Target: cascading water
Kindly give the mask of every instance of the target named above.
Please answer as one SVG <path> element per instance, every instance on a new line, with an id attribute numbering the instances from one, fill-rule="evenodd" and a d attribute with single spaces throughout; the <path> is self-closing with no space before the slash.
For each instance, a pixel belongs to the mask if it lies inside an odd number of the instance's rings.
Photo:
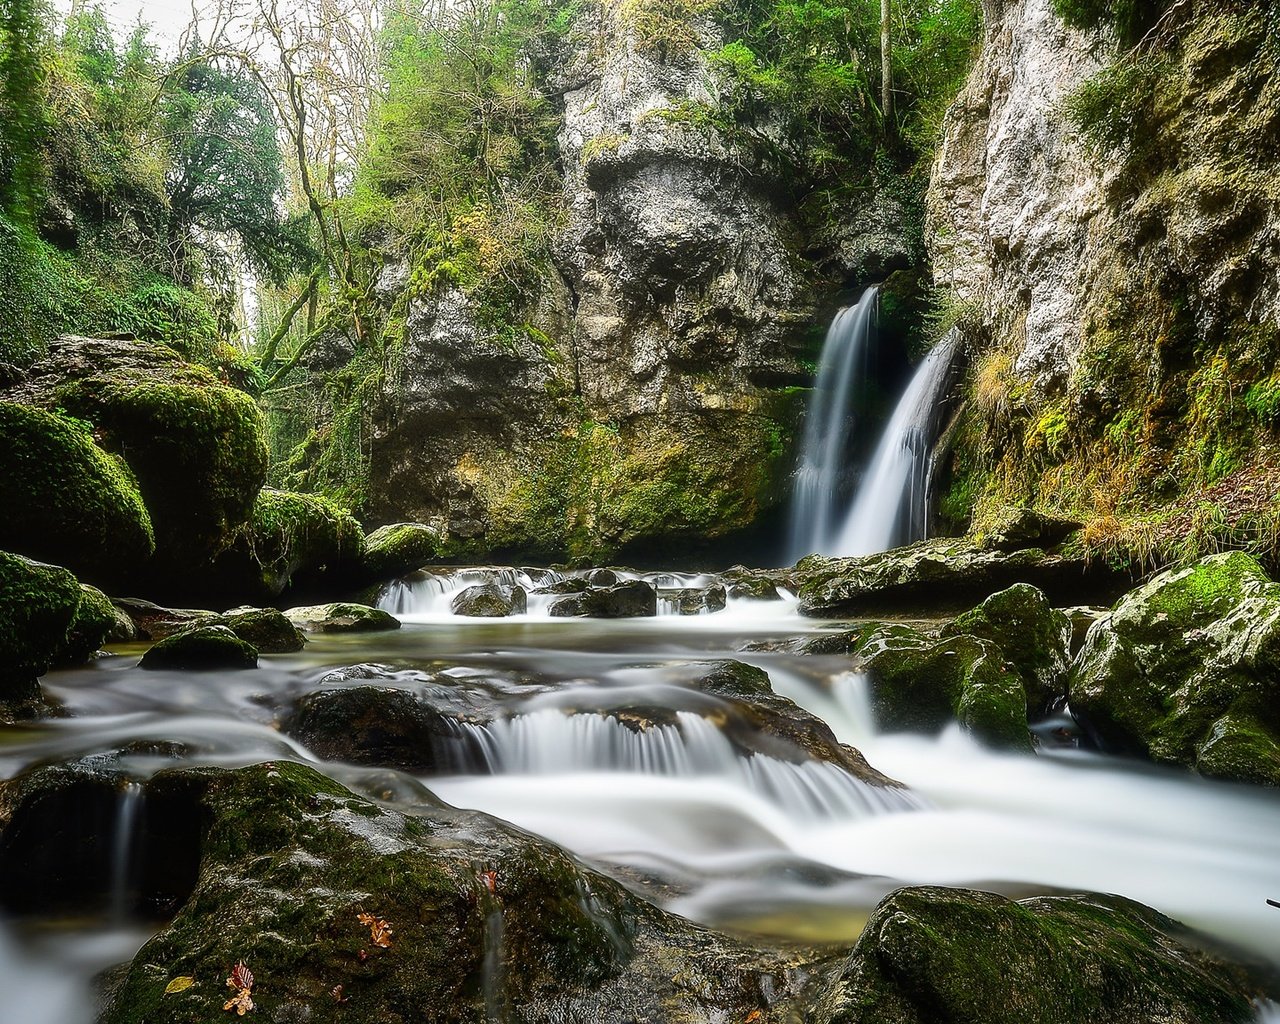
<path id="1" fill-rule="evenodd" d="M 813 395 L 806 417 L 805 430 L 793 495 L 791 514 L 790 548 L 793 559 L 813 552 L 828 553 L 836 539 L 841 474 L 846 468 L 852 406 L 867 375 L 867 365 L 878 312 L 879 288 L 870 287 L 855 306 L 842 308 L 831 323 L 822 351 Z"/>
<path id="2" fill-rule="evenodd" d="M 836 540 L 835 553 L 848 558 L 871 554 L 926 537 L 930 464 L 940 401 L 960 337 L 954 331 L 933 348 L 918 368 L 884 432 L 869 469 L 861 483 L 852 508 Z"/>

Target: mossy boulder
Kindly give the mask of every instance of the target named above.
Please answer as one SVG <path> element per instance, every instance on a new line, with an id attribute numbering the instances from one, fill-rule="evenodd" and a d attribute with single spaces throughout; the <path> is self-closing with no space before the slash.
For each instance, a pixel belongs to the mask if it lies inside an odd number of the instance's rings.
<path id="1" fill-rule="evenodd" d="M 261 653 L 292 653 L 303 649 L 307 640 L 299 628 L 292 623 L 284 613 L 274 608 L 258 608 L 244 607 L 231 610 L 222 615 L 206 620 L 200 620 L 201 624 L 226 626 L 239 638 L 254 647 Z"/>
<path id="2" fill-rule="evenodd" d="M 145 652 L 139 664 L 140 668 L 148 670 L 172 670 L 189 671 L 254 669 L 257 665 L 258 653 L 253 646 L 240 639 L 231 629 L 221 625 L 198 625 L 160 640 Z"/>
<path id="3" fill-rule="evenodd" d="M 1028 708 L 1033 713 L 1043 712 L 1066 694 L 1067 675 L 1070 665 L 1071 622 L 1065 614 L 1053 608 L 1043 592 L 1028 584 L 1017 584 L 994 595 L 942 628 L 940 635 L 944 638 L 967 634 L 989 641 L 998 647 L 1006 660 L 1018 670 L 1026 691 Z"/>
<path id="4" fill-rule="evenodd" d="M 939 639 L 902 625 L 882 626 L 868 626 L 846 645 L 870 680 L 872 709 L 879 727 L 887 731 L 938 732 L 953 720 L 981 742 L 1000 749 L 1029 750 L 1032 744 L 1027 717 L 1027 698 L 1019 671 L 1005 660 L 1002 650 L 990 641 L 966 634 Z"/>
<path id="5" fill-rule="evenodd" d="M 220 595 L 271 601 L 287 590 L 308 593 L 345 588 L 359 581 L 365 548 L 363 529 L 349 512 L 321 496 L 263 488 L 254 501 L 251 522 L 244 528 L 233 547 L 219 558 L 213 572 L 213 585 Z"/>
<path id="6" fill-rule="evenodd" d="M 365 582 L 371 583 L 398 578 L 433 562 L 440 556 L 441 539 L 437 531 L 423 524 L 410 522 L 382 526 L 366 536 L 361 571 Z"/>
<path id="7" fill-rule="evenodd" d="M 522 614 L 527 611 L 527 595 L 524 589 L 518 586 L 505 586 L 495 583 L 484 583 L 465 588 L 452 598 L 449 609 L 458 616 L 494 618 Z"/>
<path id="8" fill-rule="evenodd" d="M 1110 615 L 1092 628 L 1073 667 L 1070 684 L 1071 710 L 1105 746 L 1147 756 L 1158 762 L 1186 766 L 1215 777 L 1280 786 L 1280 590 L 1254 558 L 1240 551 L 1209 556 L 1189 569 L 1164 573 L 1119 601 Z"/>
<path id="9" fill-rule="evenodd" d="M 130 578 L 152 555 L 155 545 L 150 518 L 137 486 L 121 463 L 98 446 L 84 424 L 26 405 L 0 400 L 0 478 L 4 483 L 5 498 L 0 516 L 0 547 L 38 559 L 56 560 L 84 578 L 110 584 Z"/>
<path id="10" fill-rule="evenodd" d="M 83 597 L 80 584 L 68 570 L 0 551 L 0 700 L 26 699 L 36 692 L 36 681 L 66 649 L 67 636 Z"/>
<path id="11" fill-rule="evenodd" d="M 942 538 L 923 541 L 894 550 L 858 558 L 823 558 L 815 555 L 801 560 L 793 571 L 798 582 L 801 613 L 815 617 L 897 614 L 933 615 L 963 611 L 999 591 L 1020 583 L 1029 583 L 1042 590 L 1055 605 L 1115 600 L 1133 580 L 1128 573 L 1108 565 L 1039 548 L 1023 548 L 1015 551 L 989 550 L 967 540 Z"/>
<path id="12" fill-rule="evenodd" d="M 400 629 L 400 621 L 385 611 L 365 605 L 338 602 L 321 605 L 300 607 L 287 610 L 285 614 L 290 621 L 305 633 L 346 633 L 382 631 Z"/>
<path id="13" fill-rule="evenodd" d="M 56 664 L 67 665 L 83 664 L 118 630 L 117 611 L 109 598 L 99 590 L 86 584 L 81 584 L 81 597 L 61 648 L 54 659 Z"/>
<path id="14" fill-rule="evenodd" d="M 1255 987 L 1247 973 L 1224 958 L 1203 951 L 1205 939 L 1151 909 L 1117 896 L 1082 895 L 1035 898 L 1016 902 L 988 892 L 922 887 L 896 890 L 877 907 L 856 946 L 844 978 L 842 1004 L 833 1019 L 843 1024 L 932 1024 L 979 1021 L 983 1024 L 1058 1024 L 1089 1021 L 1093 1024 L 1247 1024 L 1256 1018 L 1249 999 Z"/>
<path id="15" fill-rule="evenodd" d="M 781 600 L 780 588 L 794 589 L 795 583 L 791 576 L 790 570 L 764 570 L 748 568 L 740 565 L 731 568 L 719 574 L 730 598 L 761 600 Z"/>
<path id="16" fill-rule="evenodd" d="M 221 383 L 209 370 L 185 362 L 175 351 L 163 345 L 131 339 L 64 337 L 55 339 L 15 395 L 49 408 L 61 408 L 73 417 L 91 423 L 104 448 L 124 459 L 137 483 L 154 529 L 156 552 L 152 569 L 156 586 L 181 592 L 195 585 L 192 575 L 209 565 L 215 556 L 230 546 L 250 516 L 254 500 L 265 479 L 267 463 L 262 414 L 250 395 Z"/>
<path id="17" fill-rule="evenodd" d="M 199 1024 L 225 1018 L 226 978 L 240 961 L 253 973 L 253 1016 L 270 1021 L 308 1020 L 314 1024 L 474 1024 L 485 1019 L 588 1020 L 595 1022 L 745 1020 L 765 1012 L 796 1020 L 832 978 L 834 961 L 811 953 L 757 950 L 696 927 L 638 900 L 618 884 L 583 867 L 556 847 L 481 815 L 438 807 L 407 815 L 372 804 L 303 765 L 269 762 L 240 770 L 192 769 L 162 772 L 146 784 L 146 802 L 201 825 L 190 841 L 199 867 L 174 916 L 114 979 L 105 996 L 101 1024 Z M 374 941 L 373 928 L 381 920 L 391 929 L 383 946 Z M 194 978 L 196 984 L 166 995 L 173 978 Z"/>
<path id="18" fill-rule="evenodd" d="M 727 592 L 723 585 L 718 583 L 707 587 L 693 588 L 685 588 L 661 594 L 662 599 L 670 604 L 679 615 L 686 616 L 708 614 L 724 610 L 727 604 Z"/>
<path id="19" fill-rule="evenodd" d="M 552 617 L 581 617 L 604 618 L 649 617 L 657 615 L 657 592 L 652 585 L 642 580 L 630 580 L 598 588 L 592 587 L 584 592 L 567 596 L 553 602 L 549 609 Z"/>

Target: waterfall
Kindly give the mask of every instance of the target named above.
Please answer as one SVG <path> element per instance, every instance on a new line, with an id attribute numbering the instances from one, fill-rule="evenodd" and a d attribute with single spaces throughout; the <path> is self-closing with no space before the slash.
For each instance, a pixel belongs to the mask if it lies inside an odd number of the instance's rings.
<path id="1" fill-rule="evenodd" d="M 130 913 L 134 894 L 132 890 L 135 844 L 144 797 L 144 790 L 138 782 L 128 781 L 120 798 L 114 831 L 110 878 L 110 910 L 112 922 L 118 924 L 126 921 Z"/>
<path id="2" fill-rule="evenodd" d="M 954 331 L 935 346 L 918 368 L 882 436 L 868 472 L 861 481 L 855 501 L 834 546 L 839 556 L 858 556 L 876 553 L 926 537 L 928 509 L 928 478 L 938 410 L 959 338 Z"/>
<path id="3" fill-rule="evenodd" d="M 814 391 L 806 416 L 804 436 L 794 488 L 791 515 L 790 549 L 794 559 L 813 552 L 829 553 L 836 538 L 840 478 L 847 462 L 848 419 L 851 413 L 850 406 L 867 377 L 867 364 L 878 311 L 879 288 L 869 287 L 855 306 L 842 308 L 831 323 L 822 350 Z"/>

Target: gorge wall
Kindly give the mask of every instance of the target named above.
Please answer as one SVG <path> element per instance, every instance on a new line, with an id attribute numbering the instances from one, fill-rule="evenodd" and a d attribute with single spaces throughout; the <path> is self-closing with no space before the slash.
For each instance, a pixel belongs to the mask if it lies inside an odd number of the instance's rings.
<path id="1" fill-rule="evenodd" d="M 793 461 L 791 440 L 821 333 L 817 310 L 828 312 L 836 292 L 907 258 L 894 230 L 852 231 L 818 258 L 795 213 L 796 183 L 771 170 L 707 119 L 731 85 L 707 55 L 726 41 L 713 20 L 696 20 L 688 46 L 655 45 L 637 31 L 630 6 L 590 4 L 549 66 L 546 88 L 556 96 L 563 213 L 539 299 L 525 310 L 526 329 L 496 335 L 478 324 L 478 312 L 462 287 L 410 299 L 402 358 L 388 379 L 373 430 L 369 515 L 376 520 L 417 519 L 438 526 L 452 551 L 473 556 L 508 553 L 540 558 L 644 557 L 756 533 L 772 541 Z M 407 285 L 409 267 L 389 266 L 380 285 L 390 302 Z"/>
<path id="2" fill-rule="evenodd" d="M 1274 73 L 1277 56 L 1271 5 L 1195 2 L 1151 5 L 1152 17 L 1133 38 L 1117 39 L 1115 26 L 1077 15 L 1072 27 L 1059 14 L 1080 7 L 1061 0 L 987 0 L 983 54 L 946 120 L 928 199 L 928 239 L 935 272 L 969 331 L 972 359 L 964 418 L 956 435 L 944 512 L 981 530 L 1010 505 L 1032 505 L 1085 523 L 1085 543 L 1116 555 L 1161 560 L 1232 542 L 1268 551 L 1275 545 L 1275 427 L 1279 419 L 1280 227 L 1276 172 L 1280 157 L 1280 97 Z"/>

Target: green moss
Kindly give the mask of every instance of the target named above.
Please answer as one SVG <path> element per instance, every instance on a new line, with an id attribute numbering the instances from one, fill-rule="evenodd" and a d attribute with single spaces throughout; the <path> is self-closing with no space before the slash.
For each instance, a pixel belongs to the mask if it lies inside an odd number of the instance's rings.
<path id="1" fill-rule="evenodd" d="M 139 668 L 150 670 L 190 671 L 213 670 L 247 670 L 257 667 L 258 651 L 254 646 L 241 639 L 227 626 L 198 624 L 161 639 L 145 652 L 139 663 Z"/>
<path id="2" fill-rule="evenodd" d="M 5 513 L 0 519 L 0 546 L 35 557 L 63 562 L 89 579 L 115 582 L 126 578 L 151 556 L 154 549 L 151 522 L 136 484 L 115 460 L 101 449 L 81 424 L 36 408 L 0 401 L 0 433 L 5 443 L 0 448 L 0 476 L 6 489 Z"/>
<path id="3" fill-rule="evenodd" d="M 28 696 L 34 688 L 35 679 L 47 671 L 51 663 L 65 648 L 67 635 L 80 604 L 82 594 L 79 583 L 67 570 L 0 551 L 0 699 Z"/>
<path id="4" fill-rule="evenodd" d="M 83 663 L 104 644 L 116 625 L 117 619 L 116 610 L 108 597 L 99 590 L 86 584 L 81 584 L 81 597 L 61 650 L 55 659 L 55 663 L 71 665 Z"/>
<path id="5" fill-rule="evenodd" d="M 1224 616 L 1236 606 L 1249 586 L 1270 585 L 1270 578 L 1256 558 L 1242 552 L 1232 552 L 1218 558 L 1203 560 L 1188 571 L 1168 578 L 1164 585 L 1152 591 L 1150 598 L 1151 615 L 1174 629 L 1190 628 Z"/>
<path id="6" fill-rule="evenodd" d="M 188 571 L 206 564 L 231 544 L 241 526 L 249 519 L 255 497 L 265 479 L 267 454 L 261 413 L 248 394 L 219 384 L 208 371 L 175 361 L 166 365 L 158 362 L 144 368 L 123 367 L 61 384 L 55 393 L 58 401 L 70 414 L 91 421 L 103 437 L 104 446 L 124 457 L 135 475 L 155 528 L 157 554 L 167 565 Z"/>
<path id="7" fill-rule="evenodd" d="M 435 561 L 440 554 L 440 537 L 436 531 L 422 524 L 414 523 L 399 523 L 381 527 L 366 537 L 363 565 L 364 575 L 367 580 L 374 581 L 388 580 L 405 574 Z"/>

